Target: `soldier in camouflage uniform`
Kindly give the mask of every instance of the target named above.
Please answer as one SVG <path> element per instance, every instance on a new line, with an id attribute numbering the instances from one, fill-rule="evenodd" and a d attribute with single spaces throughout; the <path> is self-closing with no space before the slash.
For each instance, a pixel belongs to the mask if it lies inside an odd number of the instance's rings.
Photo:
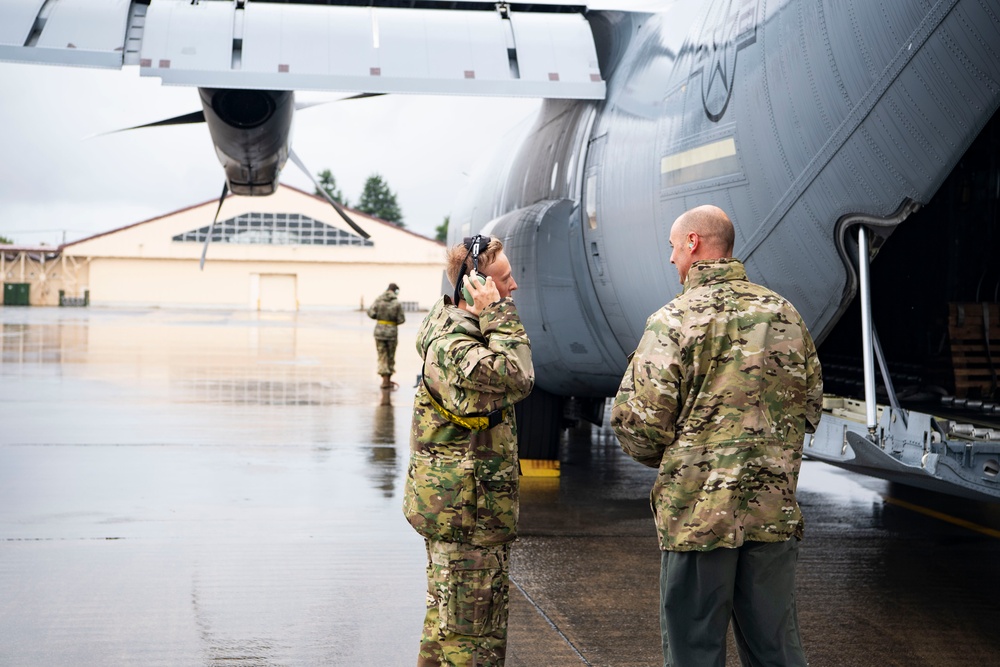
<path id="1" fill-rule="evenodd" d="M 395 283 L 390 283 L 386 291 L 380 295 L 376 299 L 367 310 L 368 317 L 377 320 L 374 331 L 374 335 L 378 356 L 378 372 L 383 380 L 381 388 L 394 388 L 390 377 L 394 372 L 394 362 L 398 336 L 397 326 L 405 322 L 403 311 L 397 297 L 399 289 Z"/>
<path id="2" fill-rule="evenodd" d="M 612 409 L 612 426 L 624 451 L 639 462 L 659 470 L 650 495 L 661 549 L 661 624 L 665 666 L 681 667 L 725 664 L 726 632 L 731 617 L 743 665 L 806 665 L 795 611 L 794 578 L 798 544 L 803 534 L 803 518 L 795 495 L 805 433 L 816 431 L 822 409 L 822 378 L 814 344 L 801 316 L 787 300 L 770 290 L 748 281 L 743 263 L 731 257 L 735 230 L 725 212 L 713 206 L 702 206 L 682 214 L 670 228 L 671 260 L 676 266 L 684 289 L 680 295 L 648 318 L 645 331 L 627 367 Z"/>
<path id="3" fill-rule="evenodd" d="M 488 278 L 484 285 L 464 274 L 471 269 L 470 244 L 457 245 L 449 251 L 447 275 L 452 284 L 467 286 L 473 302 L 442 296 L 420 326 L 416 347 L 423 361 L 423 380 L 415 394 L 410 455 L 403 510 L 408 522 L 426 539 L 428 594 L 417 667 L 448 666 L 498 667 L 504 665 L 507 637 L 510 546 L 517 533 L 519 468 L 513 405 L 528 395 L 535 381 L 529 342 L 510 295 L 517 287 L 500 240 L 485 238 L 485 249 L 479 256 L 479 270 Z"/>

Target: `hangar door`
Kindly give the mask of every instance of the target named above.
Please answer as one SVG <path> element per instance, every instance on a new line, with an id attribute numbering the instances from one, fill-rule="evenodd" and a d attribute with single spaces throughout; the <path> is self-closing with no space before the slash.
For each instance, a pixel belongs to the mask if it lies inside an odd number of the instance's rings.
<path id="1" fill-rule="evenodd" d="M 252 305 L 259 311 L 298 311 L 297 290 L 297 276 L 293 274 L 251 274 L 251 297 Z"/>

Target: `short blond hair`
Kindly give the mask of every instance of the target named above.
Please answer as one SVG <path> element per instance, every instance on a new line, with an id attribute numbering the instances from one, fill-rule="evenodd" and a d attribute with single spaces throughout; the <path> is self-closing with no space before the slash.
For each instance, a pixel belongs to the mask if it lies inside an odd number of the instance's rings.
<path id="1" fill-rule="evenodd" d="M 466 269 L 465 273 L 470 274 L 473 269 L 473 261 L 470 250 L 471 244 L 471 238 L 469 238 L 469 247 L 463 242 L 453 246 L 447 251 L 446 264 L 446 274 L 451 285 L 455 287 L 464 260 Z M 479 252 L 478 263 L 480 270 L 484 269 L 492 263 L 503 249 L 503 242 L 496 237 L 492 237 L 486 247 Z"/>

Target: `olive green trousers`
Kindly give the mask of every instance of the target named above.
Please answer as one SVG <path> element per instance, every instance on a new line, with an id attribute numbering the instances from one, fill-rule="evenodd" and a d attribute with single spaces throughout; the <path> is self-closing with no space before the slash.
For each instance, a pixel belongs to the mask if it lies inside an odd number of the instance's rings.
<path id="1" fill-rule="evenodd" d="M 663 552 L 661 562 L 660 595 L 661 632 L 665 667 L 724 667 L 726 663 L 726 633 L 731 620 L 741 663 L 745 667 L 806 667 L 807 663 L 800 638 L 795 601 L 795 569 L 798 552 L 798 539 L 774 543 L 748 542 L 737 548 L 720 548 L 705 552 Z"/>

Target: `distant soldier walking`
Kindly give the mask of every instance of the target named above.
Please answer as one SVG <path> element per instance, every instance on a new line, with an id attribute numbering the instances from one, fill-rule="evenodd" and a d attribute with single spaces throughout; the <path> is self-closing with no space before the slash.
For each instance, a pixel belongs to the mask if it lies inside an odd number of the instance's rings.
<path id="1" fill-rule="evenodd" d="M 423 379 L 415 395 L 411 439 L 411 454 L 404 496 L 404 514 L 415 530 L 425 538 L 427 557 L 427 606 L 417 667 L 503 667 L 507 642 L 510 548 L 517 531 L 519 469 L 513 405 L 530 393 L 535 381 L 529 342 L 510 295 L 517 287 L 500 240 L 477 236 L 448 250 L 447 276 L 455 287 L 455 297 L 443 296 L 433 307 L 419 328 L 416 347 L 423 360 Z M 486 282 L 469 279 L 469 271 L 482 272 Z"/>
<path id="2" fill-rule="evenodd" d="M 661 548 L 660 609 L 664 664 L 670 667 L 722 667 L 726 662 L 726 632 L 731 620 L 743 666 L 806 667 L 795 607 L 795 566 L 803 527 L 802 514 L 795 496 L 805 433 L 816 431 L 822 408 L 822 377 L 814 343 L 798 311 L 782 296 L 748 280 L 743 263 L 732 257 L 735 233 L 729 217 L 716 206 L 700 206 L 679 216 L 670 230 L 671 257 L 683 285 L 683 293 L 648 318 L 645 331 L 627 367 L 612 408 L 611 423 L 625 452 L 641 463 L 659 469 L 650 495 Z"/>
<path id="3" fill-rule="evenodd" d="M 392 388 L 394 384 L 390 379 L 394 371 L 395 354 L 398 338 L 398 325 L 405 322 L 405 317 L 400 303 L 397 298 L 399 287 L 394 283 L 390 283 L 386 291 L 379 295 L 367 310 L 368 316 L 377 321 L 374 331 L 374 337 L 378 354 L 378 373 L 382 378 L 381 388 Z"/>

